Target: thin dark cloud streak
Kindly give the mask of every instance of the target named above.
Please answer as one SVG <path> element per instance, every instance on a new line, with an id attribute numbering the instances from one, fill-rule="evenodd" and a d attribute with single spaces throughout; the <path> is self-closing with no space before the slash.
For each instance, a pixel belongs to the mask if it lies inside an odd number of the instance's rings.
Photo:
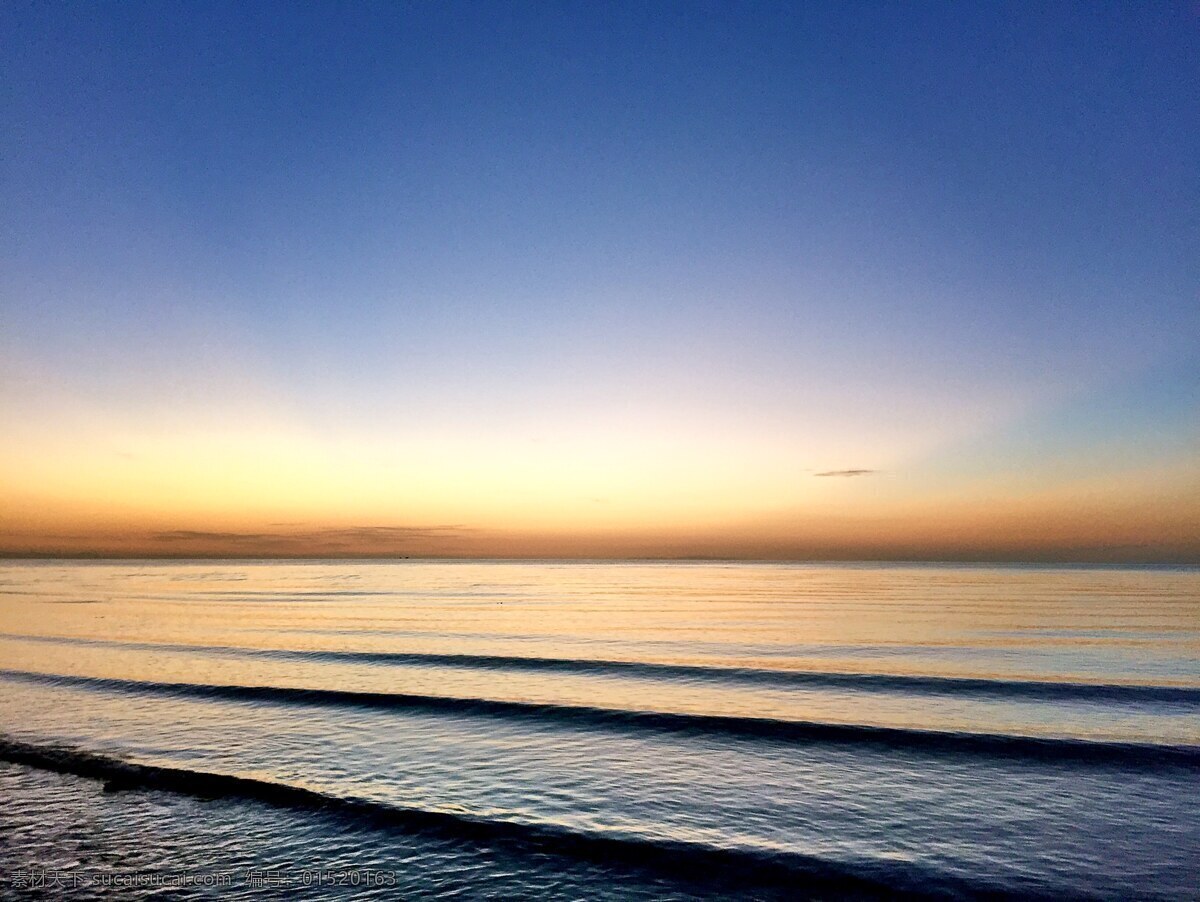
<path id="1" fill-rule="evenodd" d="M 174 530 L 152 533 L 148 537 L 156 541 L 167 542 L 212 541 L 228 541 L 232 542 L 253 541 L 260 541 L 266 539 L 283 539 L 289 537 L 282 534 L 223 532 L 187 530 Z"/>
<path id="2" fill-rule="evenodd" d="M 855 477 L 875 474 L 880 471 L 872 469 L 863 469 L 849 469 L 825 471 L 813 474 L 819 477 Z"/>
<path id="3" fill-rule="evenodd" d="M 456 539 L 475 530 L 459 525 L 413 526 L 360 526 L 301 530 L 289 532 L 257 532 L 174 530 L 151 533 L 148 537 L 152 541 L 168 543 L 185 543 L 214 542 L 237 544 L 259 544 L 266 543 L 316 545 L 344 545 L 360 543 L 401 543 L 413 540 Z"/>

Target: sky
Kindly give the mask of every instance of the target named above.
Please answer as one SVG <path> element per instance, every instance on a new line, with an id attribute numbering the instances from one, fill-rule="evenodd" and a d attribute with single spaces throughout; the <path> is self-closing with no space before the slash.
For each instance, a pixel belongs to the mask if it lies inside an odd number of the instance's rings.
<path id="1" fill-rule="evenodd" d="M 12 3 L 0 7 L 0 554 L 15 555 L 386 555 L 1200 562 L 1200 7 L 1193 3 L 688 2 Z"/>

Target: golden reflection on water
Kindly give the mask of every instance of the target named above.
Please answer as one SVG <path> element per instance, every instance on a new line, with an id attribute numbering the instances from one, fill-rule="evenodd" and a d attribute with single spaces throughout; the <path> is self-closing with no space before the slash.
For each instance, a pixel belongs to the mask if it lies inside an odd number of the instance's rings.
<path id="1" fill-rule="evenodd" d="M 842 687 L 749 684 L 647 674 L 545 672 L 516 668 L 302 659 L 238 654 L 237 649 L 514 656 L 801 671 L 1190 686 L 1200 686 L 1199 573 L 1194 571 L 745 564 L 647 564 L 411 562 L 18 564 L 3 568 L 0 653 L 6 669 L 130 680 L 312 688 L 498 699 L 542 703 L 945 729 L 1196 742 L 1200 734 L 1195 718 L 1170 711 L 907 692 L 862 692 Z M 99 644 L 30 641 L 19 636 L 97 640 Z"/>

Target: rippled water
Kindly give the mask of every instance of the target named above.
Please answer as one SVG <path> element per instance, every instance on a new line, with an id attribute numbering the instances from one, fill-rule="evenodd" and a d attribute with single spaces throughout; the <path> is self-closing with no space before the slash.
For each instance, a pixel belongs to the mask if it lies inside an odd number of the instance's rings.
<path id="1" fill-rule="evenodd" d="M 187 887 L 183 895 L 291 896 L 325 877 L 351 895 L 574 898 L 833 898 L 895 894 L 1200 898 L 1200 571 L 948 566 L 436 562 L 211 562 L 11 563 L 0 569 L 0 879 L 34 894 L 55 895 L 46 878 L 72 879 L 76 895 L 154 895 L 153 887 L 114 887 L 103 879 L 145 873 L 225 875 L 231 884 Z"/>

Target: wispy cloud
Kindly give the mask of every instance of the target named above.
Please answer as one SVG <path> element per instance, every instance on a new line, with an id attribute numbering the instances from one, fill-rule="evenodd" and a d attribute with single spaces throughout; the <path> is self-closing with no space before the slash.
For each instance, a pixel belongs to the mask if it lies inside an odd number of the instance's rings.
<path id="1" fill-rule="evenodd" d="M 820 477 L 852 477 L 870 475 L 880 471 L 872 469 L 844 469 L 842 470 L 834 470 L 815 473 L 814 475 Z"/>
<path id="2" fill-rule="evenodd" d="M 174 542 L 203 541 L 231 541 L 235 542 L 248 541 L 257 541 L 265 539 L 283 538 L 279 535 L 264 533 L 249 533 L 177 530 L 153 533 L 149 537 L 157 541 Z"/>
<path id="3" fill-rule="evenodd" d="M 153 533 L 148 536 L 152 541 L 177 544 L 215 543 L 241 547 L 320 547 L 324 548 L 398 546 L 414 541 L 456 539 L 474 531 L 461 525 L 434 525 L 430 526 L 355 526 L 339 528 L 322 528 L 280 532 L 257 532 L 174 530 Z"/>

